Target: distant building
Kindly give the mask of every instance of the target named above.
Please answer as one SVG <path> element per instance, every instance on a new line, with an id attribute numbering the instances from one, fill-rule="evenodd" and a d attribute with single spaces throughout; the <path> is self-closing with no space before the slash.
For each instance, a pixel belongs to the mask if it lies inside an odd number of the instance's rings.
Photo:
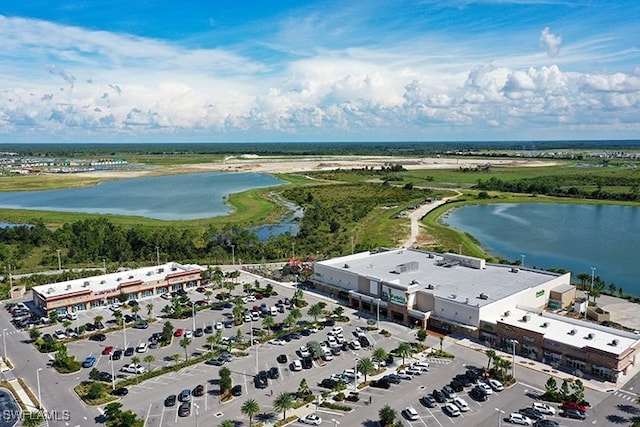
<path id="1" fill-rule="evenodd" d="M 566 319 L 542 311 L 550 306 L 552 309 L 570 307 L 575 298 L 575 287 L 570 284 L 570 273 L 561 274 L 521 267 L 486 263 L 484 259 L 449 253 L 439 254 L 415 249 L 383 250 L 378 252 L 364 252 L 314 263 L 313 285 L 349 301 L 349 306 L 375 316 L 378 309 L 379 315 L 397 322 L 444 333 L 458 333 L 511 351 L 511 340 L 518 339 L 516 350 L 520 355 L 586 369 L 583 372 L 614 380 L 634 363 L 640 342 L 627 334 L 612 328 L 604 328 L 600 338 L 617 345 L 597 345 L 592 350 L 584 351 L 584 341 L 575 342 L 566 339 L 560 353 L 549 334 L 557 329 L 570 330 L 577 327 L 581 331 L 593 327 L 593 324 L 573 319 Z M 517 321 L 527 315 L 538 323 L 547 323 L 550 329 L 533 328 L 538 334 L 523 334 L 532 323 Z M 531 337 L 536 344 L 530 344 L 524 337 Z M 538 322 L 538 317 L 545 316 L 545 320 Z"/>
<path id="2" fill-rule="evenodd" d="M 140 299 L 178 290 L 197 287 L 201 285 L 204 268 L 197 265 L 184 265 L 176 263 L 168 263 L 161 265 L 130 270 L 96 276 L 37 286 L 32 289 L 33 303 L 47 313 L 55 311 L 61 314 L 73 311 L 81 311 L 108 305 L 118 301 L 124 296 L 127 300 Z"/>

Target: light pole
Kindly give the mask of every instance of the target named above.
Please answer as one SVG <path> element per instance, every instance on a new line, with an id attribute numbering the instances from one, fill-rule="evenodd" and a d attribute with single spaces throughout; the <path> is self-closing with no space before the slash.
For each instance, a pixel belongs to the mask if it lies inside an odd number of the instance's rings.
<path id="1" fill-rule="evenodd" d="M 123 317 L 122 321 L 123 329 L 123 348 L 125 351 L 127 347 L 126 332 L 126 324 Z"/>
<path id="2" fill-rule="evenodd" d="M 521 255 L 521 267 L 524 268 L 525 266 L 525 261 L 526 255 Z"/>
<path id="3" fill-rule="evenodd" d="M 195 333 L 196 326 L 195 315 L 195 305 L 192 301 L 191 303 L 192 309 L 192 329 L 194 332 Z"/>
<path id="4" fill-rule="evenodd" d="M 61 250 L 59 249 L 57 249 L 58 266 L 58 270 L 62 271 L 61 264 Z"/>
<path id="5" fill-rule="evenodd" d="M 377 298 L 377 319 L 377 325 L 376 325 L 379 329 L 380 325 L 379 326 L 380 318 L 380 298 Z"/>
<path id="6" fill-rule="evenodd" d="M 112 390 L 115 390 L 115 381 L 114 368 L 113 359 L 112 357 L 110 358 L 111 364 L 111 371 L 112 381 L 111 379 L 112 385 Z"/>
<path id="7" fill-rule="evenodd" d="M 357 391 L 357 384 L 358 386 L 357 377 L 358 372 L 357 365 L 359 360 L 357 356 L 354 360 L 354 390 Z"/>
<path id="8" fill-rule="evenodd" d="M 195 426 L 198 427 L 198 418 L 199 414 L 198 409 L 199 411 L 199 406 L 194 402 L 193 401 L 193 405 L 195 408 Z"/>
<path id="9" fill-rule="evenodd" d="M 36 371 L 37 380 L 38 400 L 38 409 L 42 409 L 43 406 L 41 400 L 41 390 L 40 385 L 39 372 L 44 369 L 42 368 L 38 368 Z"/>
<path id="10" fill-rule="evenodd" d="M 333 427 L 336 427 L 341 423 L 335 419 L 330 420 L 333 422 Z"/>
<path id="11" fill-rule="evenodd" d="M 156 253 L 157 261 L 157 265 L 160 265 L 159 248 L 159 246 L 156 246 Z"/>
<path id="12" fill-rule="evenodd" d="M 233 244 L 231 245 L 232 251 L 232 264 L 235 265 L 235 245 Z"/>
<path id="13" fill-rule="evenodd" d="M 6 337 L 6 332 L 8 328 L 4 328 L 3 331 L 3 351 L 5 363 L 6 363 L 7 357 Z"/>
<path id="14" fill-rule="evenodd" d="M 295 242 L 292 242 L 292 259 L 295 259 Z"/>
<path id="15" fill-rule="evenodd" d="M 590 292 L 592 291 L 594 284 L 595 272 L 596 268 L 595 267 L 591 267 L 591 273 L 592 271 L 591 278 Z"/>
<path id="16" fill-rule="evenodd" d="M 502 420 L 502 416 L 500 416 L 506 413 L 502 410 L 498 408 L 495 408 L 496 411 L 498 415 L 498 427 L 501 427 Z"/>
<path id="17" fill-rule="evenodd" d="M 513 357 L 512 366 L 512 376 L 515 380 L 515 367 L 516 363 L 515 362 L 515 352 L 516 346 L 519 342 L 517 340 L 513 339 L 511 340 L 512 348 L 512 359 Z"/>

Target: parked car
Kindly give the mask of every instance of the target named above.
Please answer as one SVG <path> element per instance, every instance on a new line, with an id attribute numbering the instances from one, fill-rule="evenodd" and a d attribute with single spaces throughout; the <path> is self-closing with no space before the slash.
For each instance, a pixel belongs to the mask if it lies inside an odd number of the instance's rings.
<path id="1" fill-rule="evenodd" d="M 335 388 L 338 384 L 338 381 L 330 378 L 324 378 L 319 384 L 319 386 L 324 388 L 331 389 Z"/>
<path id="2" fill-rule="evenodd" d="M 233 396 L 237 397 L 242 395 L 242 386 L 241 384 L 237 384 L 232 387 L 231 392 L 232 396 Z"/>
<path id="3" fill-rule="evenodd" d="M 345 400 L 353 402 L 356 402 L 360 400 L 358 391 L 357 393 L 352 391 L 346 396 Z"/>
<path id="4" fill-rule="evenodd" d="M 563 411 L 559 414 L 562 416 L 568 418 L 582 420 L 586 419 L 586 417 L 585 412 L 582 411 L 578 409 L 570 408 L 563 408 Z"/>
<path id="5" fill-rule="evenodd" d="M 136 350 L 132 347 L 127 347 L 124 352 L 124 356 L 126 356 L 128 357 L 133 355 L 135 351 Z"/>
<path id="6" fill-rule="evenodd" d="M 525 407 L 527 408 L 523 408 L 518 411 L 520 414 L 524 415 L 534 421 L 544 418 L 544 415 L 535 409 L 531 407 Z"/>
<path id="7" fill-rule="evenodd" d="M 553 407 L 545 403 L 541 402 L 533 402 L 532 404 L 532 408 L 543 414 L 548 415 L 555 415 L 556 411 Z"/>
<path id="8" fill-rule="evenodd" d="M 121 349 L 117 349 L 110 355 L 111 360 L 120 360 L 123 354 L 123 352 Z"/>
<path id="9" fill-rule="evenodd" d="M 134 328 L 139 329 L 147 329 L 149 325 L 147 321 L 139 321 L 134 324 Z"/>
<path id="10" fill-rule="evenodd" d="M 279 377 L 279 370 L 277 366 L 274 366 L 270 368 L 267 373 L 269 378 L 272 379 L 278 379 Z"/>
<path id="11" fill-rule="evenodd" d="M 113 376 L 109 373 L 104 371 L 101 371 L 99 374 L 99 380 L 105 382 L 110 382 L 113 380 Z"/>
<path id="12" fill-rule="evenodd" d="M 279 354 L 276 359 L 278 363 L 287 363 L 288 359 L 286 355 L 284 354 Z"/>
<path id="13" fill-rule="evenodd" d="M 530 426 L 533 424 L 532 420 L 526 416 L 521 414 L 517 412 L 514 412 L 509 415 L 508 421 L 513 424 L 516 424 Z"/>
<path id="14" fill-rule="evenodd" d="M 192 394 L 194 396 L 203 396 L 205 392 L 204 386 L 201 384 L 199 384 L 193 389 Z"/>
<path id="15" fill-rule="evenodd" d="M 464 390 L 464 386 L 463 383 L 460 382 L 455 379 L 453 379 L 449 384 L 450 387 L 456 392 L 461 392 Z"/>
<path id="16" fill-rule="evenodd" d="M 481 402 L 485 401 L 489 398 L 488 397 L 484 389 L 479 387 L 475 387 L 469 392 L 469 396 L 473 398 L 475 400 Z"/>
<path id="17" fill-rule="evenodd" d="M 255 387 L 259 389 L 263 389 L 268 387 L 268 382 L 266 377 L 263 377 L 259 375 L 255 375 L 253 379 Z"/>
<path id="18" fill-rule="evenodd" d="M 106 335 L 101 333 L 91 335 L 89 339 L 95 341 L 99 341 L 99 342 L 107 340 L 106 339 Z M 47 335 L 46 333 L 45 335 Z M 44 339 L 44 336 L 43 337 Z"/>
<path id="19" fill-rule="evenodd" d="M 180 328 L 179 328 L 175 330 L 174 335 L 175 337 L 179 337 L 183 336 L 184 332 L 184 329 Z"/>
<path id="20" fill-rule="evenodd" d="M 458 407 L 458 409 L 462 412 L 470 411 L 469 410 L 470 408 L 465 400 L 459 397 L 455 397 L 452 401 L 453 404 Z"/>
<path id="21" fill-rule="evenodd" d="M 402 412 L 403 416 L 409 420 L 414 421 L 419 419 L 419 415 L 417 411 L 411 406 L 407 406 Z"/>
<path id="22" fill-rule="evenodd" d="M 419 401 L 425 406 L 429 408 L 433 408 L 437 406 L 437 402 L 431 394 L 426 394 L 421 397 L 420 397 Z"/>
<path id="23" fill-rule="evenodd" d="M 114 347 L 112 346 L 106 346 L 103 350 L 101 354 L 104 355 L 110 355 L 114 349 Z"/>
<path id="24" fill-rule="evenodd" d="M 119 387 L 112 391 L 111 394 L 117 396 L 124 396 L 128 394 L 128 389 L 124 387 Z"/>
<path id="25" fill-rule="evenodd" d="M 82 366 L 84 368 L 91 368 L 95 364 L 96 360 L 95 356 L 91 355 L 92 356 L 89 356 L 83 361 Z"/>
<path id="26" fill-rule="evenodd" d="M 291 363 L 290 369 L 293 371 L 301 371 L 302 369 L 302 364 L 300 360 L 296 359 L 295 361 L 294 359 Z"/>
<path id="27" fill-rule="evenodd" d="M 167 396 L 164 401 L 164 406 L 166 407 L 170 407 L 175 406 L 177 398 L 177 396 L 173 394 L 168 396 Z"/>
<path id="28" fill-rule="evenodd" d="M 382 378 L 375 380 L 371 381 L 370 385 L 373 387 L 380 388 L 389 389 L 390 387 L 390 383 L 387 379 L 383 378 Z"/>
<path id="29" fill-rule="evenodd" d="M 453 399 L 457 397 L 457 396 L 455 392 L 449 385 L 445 385 L 442 389 L 443 394 L 444 394 L 447 399 Z"/>
<path id="30" fill-rule="evenodd" d="M 437 402 L 440 403 L 445 403 L 447 399 L 443 392 L 437 389 L 434 389 L 432 393 L 432 395 Z"/>
<path id="31" fill-rule="evenodd" d="M 148 346 L 146 342 L 142 342 L 137 346 L 136 351 L 136 352 L 141 353 L 147 352 Z"/>
<path id="32" fill-rule="evenodd" d="M 503 384 L 499 381 L 495 379 L 488 379 L 487 382 L 488 385 L 495 391 L 499 392 L 504 390 L 504 388 Z"/>
<path id="33" fill-rule="evenodd" d="M 389 375 L 385 375 L 383 378 L 387 379 L 390 383 L 397 384 L 401 383 L 401 379 L 398 375 L 394 374 L 387 374 Z"/>
<path id="34" fill-rule="evenodd" d="M 141 374 L 146 372 L 146 367 L 143 366 L 139 364 L 135 364 L 134 363 L 124 366 L 120 369 L 122 372 L 136 374 Z"/>
<path id="35" fill-rule="evenodd" d="M 178 412 L 178 416 L 181 417 L 186 417 L 190 415 L 191 407 L 191 406 L 189 402 L 183 402 L 179 407 Z"/>
<path id="36" fill-rule="evenodd" d="M 542 420 L 538 420 L 535 424 L 535 427 L 559 427 L 560 425 L 557 421 L 550 419 L 540 419 Z"/>
<path id="37" fill-rule="evenodd" d="M 564 409 L 574 409 L 578 410 L 582 412 L 586 412 L 587 410 L 587 406 L 576 402 L 570 402 L 566 401 L 568 402 L 563 402 L 561 406 Z"/>
<path id="38" fill-rule="evenodd" d="M 179 395 L 178 398 L 180 402 L 189 402 L 191 399 L 191 390 L 189 389 L 183 389 Z"/>
<path id="39" fill-rule="evenodd" d="M 443 410 L 448 416 L 453 417 L 459 416 L 462 414 L 461 413 L 458 407 L 452 403 L 447 403 L 443 406 Z"/>
<path id="40" fill-rule="evenodd" d="M 298 423 L 299 422 L 306 424 L 318 426 L 322 423 L 322 419 L 318 416 L 314 414 L 310 414 L 298 419 Z"/>

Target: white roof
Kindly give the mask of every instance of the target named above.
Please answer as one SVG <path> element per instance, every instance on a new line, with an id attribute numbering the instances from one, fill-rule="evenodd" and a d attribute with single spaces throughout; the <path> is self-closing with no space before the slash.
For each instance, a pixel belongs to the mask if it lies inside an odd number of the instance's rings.
<path id="1" fill-rule="evenodd" d="M 515 308 L 510 310 L 510 316 L 498 318 L 501 322 L 519 328 L 538 333 L 544 333 L 544 339 L 562 343 L 577 348 L 584 348 L 588 347 L 600 350 L 611 354 L 620 355 L 629 348 L 639 344 L 640 337 L 631 333 L 572 318 L 566 318 L 544 312 L 540 314 Z M 529 320 L 523 321 L 524 316 L 528 316 Z"/>
<path id="2" fill-rule="evenodd" d="M 109 293 L 118 289 L 121 284 L 133 282 L 146 282 L 164 280 L 167 275 L 197 270 L 204 271 L 203 267 L 196 265 L 184 265 L 171 262 L 162 265 L 146 267 L 84 278 L 42 285 L 33 287 L 33 290 L 46 298 L 62 296 L 62 295 L 71 294 L 89 289 L 95 294 L 100 294 Z"/>

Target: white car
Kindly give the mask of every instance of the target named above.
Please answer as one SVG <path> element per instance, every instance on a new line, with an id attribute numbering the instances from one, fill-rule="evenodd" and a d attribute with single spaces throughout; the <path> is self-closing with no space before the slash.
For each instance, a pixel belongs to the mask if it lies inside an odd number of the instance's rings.
<path id="1" fill-rule="evenodd" d="M 299 353 L 300 357 L 304 357 L 303 358 L 311 356 L 310 355 L 310 353 L 307 347 L 305 346 L 301 346 L 299 349 Z"/>
<path id="2" fill-rule="evenodd" d="M 68 312 L 66 316 L 68 320 L 76 320 L 78 316 L 77 317 L 77 313 L 73 312 Z"/>
<path id="3" fill-rule="evenodd" d="M 448 416 L 453 417 L 459 416 L 462 414 L 461 413 L 458 407 L 452 403 L 447 403 L 443 406 L 443 410 Z"/>
<path id="4" fill-rule="evenodd" d="M 268 341 L 269 344 L 283 346 L 281 345 L 285 345 L 285 341 L 280 339 L 275 338 Z"/>
<path id="5" fill-rule="evenodd" d="M 298 422 L 305 423 L 303 424 L 308 424 L 318 426 L 322 423 L 322 419 L 318 416 L 314 414 L 310 414 L 298 419 Z"/>
<path id="6" fill-rule="evenodd" d="M 317 333 L 319 330 L 315 327 L 311 327 L 307 329 L 309 330 L 309 332 L 313 333 Z"/>
<path id="7" fill-rule="evenodd" d="M 187 330 L 186 332 L 185 330 L 184 337 L 190 339 L 193 337 L 193 331 L 189 330 Z"/>
<path id="8" fill-rule="evenodd" d="M 215 327 L 216 330 L 222 330 L 224 327 L 222 322 L 216 322 Z"/>
<path id="9" fill-rule="evenodd" d="M 531 426 L 532 424 L 532 420 L 524 415 L 516 412 L 510 414 L 509 419 L 508 419 L 510 423 L 522 425 Z"/>
<path id="10" fill-rule="evenodd" d="M 340 326 L 336 326 L 332 328 L 331 332 L 335 335 L 339 335 L 343 334 L 343 328 Z"/>
<path id="11" fill-rule="evenodd" d="M 109 310 L 113 311 L 114 312 L 119 310 L 121 306 L 121 304 L 119 303 L 114 303 L 109 306 Z"/>
<path id="12" fill-rule="evenodd" d="M 133 364 L 126 365 L 121 368 L 122 373 L 123 372 L 137 374 L 141 374 L 146 372 L 146 368 L 138 363 L 137 365 L 132 363 Z"/>
<path id="13" fill-rule="evenodd" d="M 532 408 L 543 414 L 548 415 L 555 415 L 556 411 L 553 407 L 545 403 L 539 402 L 533 402 L 532 404 Z"/>
<path id="14" fill-rule="evenodd" d="M 344 370 L 343 375 L 353 379 L 357 377 L 358 381 L 362 376 L 361 372 L 355 372 L 354 369 L 349 368 Z"/>
<path id="15" fill-rule="evenodd" d="M 425 362 L 416 362 L 412 365 L 415 367 L 419 367 L 424 371 L 428 371 L 430 366 L 429 363 Z"/>
<path id="16" fill-rule="evenodd" d="M 57 339 L 63 339 L 67 338 L 67 337 L 64 331 L 60 329 L 56 329 L 54 333 L 54 337 Z"/>
<path id="17" fill-rule="evenodd" d="M 361 346 L 359 342 L 355 340 L 354 340 L 350 342 L 349 345 L 350 346 L 352 350 L 360 350 L 361 348 Z"/>
<path id="18" fill-rule="evenodd" d="M 478 384 L 478 386 L 484 389 L 487 395 L 493 394 L 493 390 L 491 386 L 485 383 L 482 382 Z"/>
<path id="19" fill-rule="evenodd" d="M 170 293 L 166 292 L 161 294 L 161 298 L 167 300 L 171 299 L 171 297 Z"/>
<path id="20" fill-rule="evenodd" d="M 495 391 L 502 391 L 505 389 L 504 388 L 503 384 L 499 381 L 495 379 L 488 379 L 487 382 L 490 387 Z"/>
<path id="21" fill-rule="evenodd" d="M 302 369 L 302 365 L 300 360 L 296 359 L 291 362 L 291 370 L 294 371 L 301 371 Z"/>
<path id="22" fill-rule="evenodd" d="M 396 375 L 400 378 L 404 380 L 412 380 L 413 378 L 414 377 L 405 370 L 401 370 L 396 372 Z"/>
<path id="23" fill-rule="evenodd" d="M 140 353 L 144 353 L 147 351 L 148 347 L 147 343 L 146 342 L 142 342 L 137 346 L 136 351 L 136 352 Z"/>
<path id="24" fill-rule="evenodd" d="M 324 355 L 322 356 L 323 360 L 328 361 L 329 361 L 333 360 L 333 356 L 331 352 L 329 351 L 325 351 Z"/>
<path id="25" fill-rule="evenodd" d="M 410 407 L 406 407 L 403 411 L 403 415 L 409 420 L 414 421 L 419 419 L 419 415 L 417 411 L 411 406 L 408 406 Z"/>
<path id="26" fill-rule="evenodd" d="M 470 411 L 469 410 L 470 408 L 465 400 L 459 397 L 455 397 L 452 401 L 453 404 L 458 407 L 458 409 L 462 412 Z"/>

